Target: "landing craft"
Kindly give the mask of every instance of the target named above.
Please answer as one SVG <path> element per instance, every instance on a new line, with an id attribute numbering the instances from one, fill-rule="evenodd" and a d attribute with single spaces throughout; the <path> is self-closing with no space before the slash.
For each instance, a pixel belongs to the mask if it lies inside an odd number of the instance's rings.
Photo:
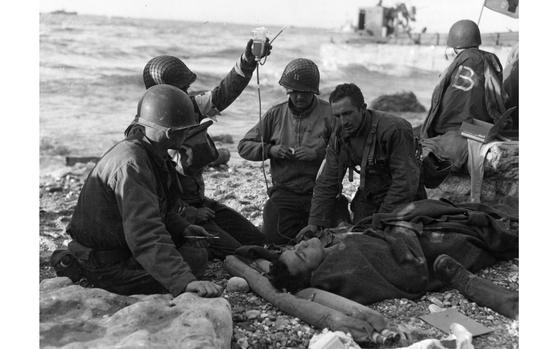
<path id="1" fill-rule="evenodd" d="M 447 39 L 447 33 L 432 33 L 425 27 L 418 30 L 414 28 L 417 12 L 415 6 L 407 7 L 405 3 L 398 3 L 392 7 L 383 6 L 381 1 L 375 6 L 358 8 L 357 25 L 347 24 L 340 31 L 345 34 L 337 38 L 333 36 L 332 43 L 357 44 L 379 43 L 384 44 L 411 45 L 445 46 Z M 482 33 L 482 46 L 512 46 L 518 42 L 520 33 L 511 31 L 510 32 L 488 33 Z M 487 0 L 484 6 L 512 17 L 518 18 L 518 1 L 512 0 Z M 515 7 L 512 13 L 506 11 L 513 6 Z M 492 8 L 494 2 L 496 8 Z"/>

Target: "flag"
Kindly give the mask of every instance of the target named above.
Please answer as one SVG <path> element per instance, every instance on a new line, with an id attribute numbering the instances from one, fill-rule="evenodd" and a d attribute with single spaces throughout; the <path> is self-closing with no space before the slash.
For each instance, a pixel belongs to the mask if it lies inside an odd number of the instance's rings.
<path id="1" fill-rule="evenodd" d="M 484 6 L 492 10 L 514 18 L 518 18 L 519 14 L 518 15 L 519 7 L 519 0 L 485 0 Z"/>

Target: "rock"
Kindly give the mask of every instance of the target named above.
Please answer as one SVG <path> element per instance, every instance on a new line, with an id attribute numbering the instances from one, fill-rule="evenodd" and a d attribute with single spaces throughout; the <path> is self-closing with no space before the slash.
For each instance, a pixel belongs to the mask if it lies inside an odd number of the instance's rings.
<path id="1" fill-rule="evenodd" d="M 429 309 L 430 313 L 435 313 L 444 311 L 445 309 L 444 307 L 440 307 L 435 304 L 430 304 L 428 307 L 428 311 Z"/>
<path id="2" fill-rule="evenodd" d="M 485 170 L 481 193 L 481 203 L 507 203 L 511 206 L 517 206 L 519 195 L 519 177 L 518 173 L 519 165 L 519 149 L 518 142 L 500 142 L 490 147 L 484 162 L 484 168 Z M 470 201 L 471 182 L 469 174 L 451 174 L 440 184 L 438 188 L 430 189 L 426 189 L 429 198 L 434 199 L 445 198 L 457 203 Z"/>
<path id="3" fill-rule="evenodd" d="M 228 280 L 226 290 L 229 292 L 241 292 L 245 293 L 249 291 L 251 289 L 250 288 L 246 280 L 240 277 L 233 277 Z"/>
<path id="4" fill-rule="evenodd" d="M 48 291 L 68 286 L 73 285 L 73 282 L 67 277 L 56 277 L 54 278 L 46 279 L 41 282 L 40 285 L 40 292 Z"/>
<path id="5" fill-rule="evenodd" d="M 202 298 L 192 293 L 185 293 L 175 298 L 168 294 L 154 295 L 122 296 L 97 288 L 86 288 L 76 285 L 68 285 L 68 278 L 45 279 L 40 286 L 40 346 L 57 348 L 63 346 L 71 348 L 94 347 L 120 347 L 135 348 L 139 347 L 162 348 L 229 348 L 232 335 L 231 309 L 229 303 L 224 298 Z"/>
<path id="6" fill-rule="evenodd" d="M 443 308 L 444 306 L 442 302 L 437 298 L 433 296 L 430 296 L 426 298 L 435 305 L 440 308 Z"/>
<path id="7" fill-rule="evenodd" d="M 389 112 L 425 112 L 426 108 L 420 104 L 417 98 L 414 93 L 409 91 L 410 92 L 404 92 L 387 95 L 383 95 L 370 102 L 369 107 L 373 109 Z"/>
<path id="8" fill-rule="evenodd" d="M 245 313 L 248 319 L 254 319 L 260 316 L 260 311 L 256 310 L 247 310 L 246 313 Z"/>

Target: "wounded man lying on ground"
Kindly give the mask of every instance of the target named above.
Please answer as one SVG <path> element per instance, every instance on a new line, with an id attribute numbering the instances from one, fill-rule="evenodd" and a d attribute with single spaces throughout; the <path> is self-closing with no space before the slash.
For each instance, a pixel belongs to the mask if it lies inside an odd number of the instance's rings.
<path id="1" fill-rule="evenodd" d="M 503 227 L 499 212 L 482 205 L 463 204 L 457 205 L 435 200 L 423 200 L 414 202 L 388 214 L 375 214 L 370 225 L 360 233 L 346 233 L 334 239 L 326 234 L 300 242 L 295 247 L 283 251 L 271 264 L 269 276 L 272 284 L 277 288 L 293 292 L 306 287 L 314 287 L 335 293 L 363 304 L 369 304 L 389 298 L 418 298 L 426 292 L 440 288 L 445 282 L 501 313 L 514 318 L 517 314 L 517 296 L 508 291 L 471 282 L 474 276 L 467 269 L 473 272 L 494 264 L 497 260 L 513 258 L 518 255 L 518 237 Z M 437 257 L 444 254 L 449 256 L 438 259 L 438 263 L 434 263 Z M 472 289 L 481 286 L 484 292 Z M 505 304 L 494 304 L 505 301 L 509 303 Z"/>

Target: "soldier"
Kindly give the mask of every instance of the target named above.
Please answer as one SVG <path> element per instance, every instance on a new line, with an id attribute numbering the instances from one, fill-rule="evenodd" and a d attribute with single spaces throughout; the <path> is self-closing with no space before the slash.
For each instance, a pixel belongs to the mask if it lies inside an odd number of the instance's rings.
<path id="1" fill-rule="evenodd" d="M 207 262 L 207 251 L 188 242 L 193 236 L 208 235 L 204 229 L 192 224 L 169 209 L 175 205 L 178 182 L 176 172 L 167 151 L 180 148 L 192 127 L 196 125 L 197 121 L 192 102 L 187 94 L 175 87 L 168 85 L 158 85 L 147 90 L 138 105 L 138 114 L 125 139 L 107 151 L 91 172 L 82 189 L 68 231 L 73 240 L 68 249 L 78 257 L 84 274 L 95 286 L 120 294 L 131 294 L 170 293 L 176 296 L 183 292 L 195 292 L 204 297 L 215 297 L 221 295 L 221 287 L 209 281 L 197 280 L 196 275 L 201 275 Z"/>
<path id="2" fill-rule="evenodd" d="M 429 159 L 430 163 L 436 163 L 438 167 L 447 168 L 451 171 L 462 171 L 468 157 L 467 140 L 460 133 L 461 124 L 465 121 L 476 119 L 491 123 L 503 122 L 501 118 L 505 111 L 504 102 L 502 95 L 502 67 L 497 57 L 493 54 L 479 49 L 481 42 L 481 36 L 477 24 L 470 20 L 459 20 L 450 29 L 447 41 L 448 49 L 453 50 L 450 54 L 454 59 L 447 69 L 433 92 L 431 106 L 425 121 L 421 128 L 421 134 L 423 149 L 423 157 Z M 442 175 L 440 180 L 429 186 L 434 187 L 446 177 Z M 430 178 L 426 178 L 426 183 L 431 182 Z"/>
<path id="3" fill-rule="evenodd" d="M 356 166 L 360 166 L 360 185 L 351 203 L 354 224 L 378 212 L 389 213 L 398 206 L 427 197 L 424 188 L 420 183 L 420 171 L 416 153 L 416 145 L 411 126 L 406 120 L 386 113 L 367 109 L 361 90 L 353 83 L 337 85 L 329 98 L 333 114 L 337 121 L 336 130 L 333 134 L 327 148 L 325 165 L 317 180 L 313 193 L 310 213 L 307 226 L 301 230 L 300 236 L 316 233 L 319 229 L 332 226 L 330 217 L 336 212 L 335 201 L 341 190 L 343 177 L 348 169 L 350 178 Z"/>
<path id="4" fill-rule="evenodd" d="M 264 207 L 263 218 L 263 231 L 269 243 L 282 244 L 290 242 L 305 225 L 310 211 L 312 193 L 318 171 L 325 154 L 326 145 L 331 132 L 332 115 L 329 103 L 316 97 L 319 93 L 320 74 L 317 66 L 313 61 L 303 58 L 297 58 L 288 63 L 278 83 L 286 89 L 288 100 L 272 107 L 265 114 L 262 121 L 249 130 L 239 143 L 238 148 L 240 156 L 248 160 L 255 161 L 270 159 L 272 183 L 268 193 L 269 197 Z"/>
<path id="5" fill-rule="evenodd" d="M 217 151 L 211 139 L 207 136 L 206 131 L 208 124 L 203 124 L 193 129 L 180 149 L 169 151 L 170 155 L 176 161 L 181 185 L 179 205 L 177 209 L 185 218 L 202 226 L 209 232 L 216 235 L 219 239 L 212 239 L 209 243 L 210 258 L 223 258 L 227 255 L 233 253 L 235 249 L 243 244 L 264 244 L 263 234 L 247 219 L 231 208 L 205 196 L 202 173 L 204 166 L 216 159 Z M 206 118 L 212 118 L 228 107 L 241 93 L 248 84 L 256 67 L 257 63 L 251 49 L 253 41 L 249 40 L 243 53 L 234 67 L 219 84 L 211 91 L 195 95 L 190 97 L 194 107 L 197 123 Z M 186 92 L 197 77 L 181 60 L 176 57 L 164 55 L 152 58 L 146 65 L 143 72 L 143 78 L 146 88 L 159 84 L 169 84 L 177 87 Z M 267 39 L 263 56 L 268 56 L 272 48 Z"/>

